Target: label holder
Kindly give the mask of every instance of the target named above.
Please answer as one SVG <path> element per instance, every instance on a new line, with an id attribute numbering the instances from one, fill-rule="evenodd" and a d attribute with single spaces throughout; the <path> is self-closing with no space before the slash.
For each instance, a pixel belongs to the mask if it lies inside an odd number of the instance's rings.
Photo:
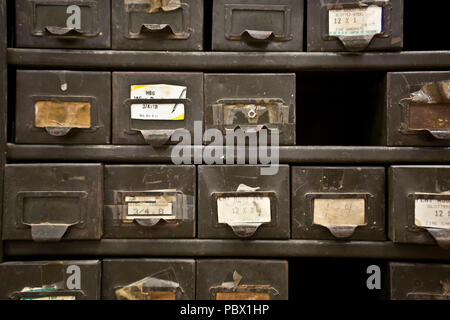
<path id="1" fill-rule="evenodd" d="M 342 240 L 346 240 L 350 239 L 358 228 L 365 227 L 373 223 L 372 219 L 371 208 L 373 207 L 371 203 L 373 200 L 373 195 L 366 193 L 306 193 L 305 196 L 305 200 L 309 205 L 309 212 L 311 216 L 312 225 L 322 228 L 326 228 L 336 239 Z M 360 225 L 343 226 L 335 225 L 323 225 L 314 223 L 314 199 L 347 199 L 345 200 L 364 199 L 365 201 L 365 209 L 364 207 L 365 215 L 364 220 L 366 224 Z"/>
<path id="2" fill-rule="evenodd" d="M 32 16 L 32 27 L 33 25 L 32 35 L 39 37 L 50 37 L 68 39 L 79 39 L 98 36 L 100 34 L 99 27 L 97 22 L 98 12 L 97 4 L 93 1 L 81 1 L 73 0 L 69 2 L 64 2 L 52 0 L 34 0 L 30 1 Z M 37 17 L 37 11 L 36 7 L 40 5 L 43 6 L 61 6 L 66 7 L 70 5 L 74 5 L 91 8 L 92 14 L 92 30 L 79 30 L 74 28 L 70 28 L 58 26 L 46 26 L 41 30 L 38 29 L 36 25 Z"/>
<path id="3" fill-rule="evenodd" d="M 322 30 L 322 39 L 325 41 L 330 41 L 339 40 L 347 51 L 358 52 L 363 51 L 367 49 L 374 38 L 387 38 L 391 36 L 392 32 L 391 20 L 389 14 L 391 12 L 392 8 L 390 1 L 382 0 L 367 0 L 367 1 L 352 3 L 344 3 L 336 4 L 332 3 L 323 5 L 321 10 Z M 331 36 L 329 33 L 329 10 L 350 9 L 363 9 L 370 6 L 375 6 L 382 7 L 382 32 L 377 34 L 364 36 Z"/>
<path id="4" fill-rule="evenodd" d="M 192 196 L 188 196 L 177 190 L 156 190 L 152 191 L 115 191 L 115 206 L 106 206 L 113 216 L 113 219 L 121 225 L 129 225 L 132 223 L 136 224 L 141 227 L 152 228 L 162 223 L 169 226 L 177 226 L 181 223 L 192 220 L 194 213 L 194 201 Z M 146 218 L 138 219 L 135 217 L 132 219 L 127 219 L 128 206 L 126 200 L 127 197 L 157 197 L 174 198 L 174 201 L 170 201 L 172 210 L 172 215 L 176 217 L 166 219 L 159 215 L 153 219 L 154 218 Z"/>
<path id="5" fill-rule="evenodd" d="M 435 241 L 441 248 L 445 249 L 450 250 L 450 229 L 437 228 L 429 227 L 417 226 L 415 223 L 415 201 L 423 199 L 424 200 L 430 199 L 431 200 L 450 200 L 450 194 L 444 194 L 422 193 L 412 193 L 408 195 L 408 200 L 407 204 L 408 212 L 413 213 L 408 215 L 408 220 L 409 229 L 416 232 L 420 231 L 424 231 L 428 233 Z"/>
<path id="6" fill-rule="evenodd" d="M 276 192 L 270 191 L 255 191 L 251 192 L 237 191 L 235 192 L 216 192 L 212 193 L 212 201 L 213 221 L 215 221 L 215 227 L 219 227 L 228 226 L 233 232 L 237 236 L 241 238 L 248 238 L 252 237 L 261 226 L 266 226 L 273 227 L 277 225 L 277 218 L 276 209 L 277 197 Z M 245 224 L 232 226 L 226 223 L 219 223 L 217 200 L 220 198 L 224 198 L 227 197 L 267 197 L 270 199 L 270 203 L 271 221 L 266 223 Z"/>
<path id="7" fill-rule="evenodd" d="M 180 7 L 172 11 L 181 11 L 181 15 L 183 30 L 178 33 L 170 23 L 142 23 L 142 24 L 138 32 L 132 32 L 132 14 L 137 12 L 144 13 L 141 11 L 129 10 L 129 4 L 124 4 L 127 18 L 127 28 L 126 38 L 134 40 L 145 39 L 149 37 L 161 37 L 167 40 L 186 40 L 191 37 L 192 31 L 190 17 L 190 8 L 188 4 L 184 3 L 180 3 Z M 153 12 L 145 12 L 149 17 L 149 21 L 156 14 Z M 164 14 L 164 10 L 156 12 L 159 13 Z"/>
<path id="8" fill-rule="evenodd" d="M 291 27 L 291 8 L 287 5 L 274 5 L 244 4 L 225 4 L 225 39 L 233 41 L 257 42 L 261 43 L 292 41 L 293 37 Z M 284 19 L 284 34 L 276 34 L 276 31 L 272 30 L 260 30 L 244 29 L 239 33 L 233 33 L 233 11 L 251 11 L 282 12 Z"/>
<path id="9" fill-rule="evenodd" d="M 22 228 L 22 226 L 26 226 L 27 228 L 31 228 L 31 235 L 34 242 L 60 242 L 67 230 L 73 227 L 84 228 L 86 221 L 86 215 L 88 195 L 85 191 L 29 191 L 27 192 L 18 192 L 16 200 L 16 224 L 17 228 Z M 46 199 L 57 198 L 73 198 L 78 199 L 79 216 L 75 217 L 75 221 L 64 223 L 52 223 L 49 221 L 44 221 L 40 223 L 26 222 L 24 215 L 24 203 L 26 198 L 42 198 Z"/>
<path id="10" fill-rule="evenodd" d="M 226 134 L 231 134 L 239 129 L 243 130 L 246 134 L 259 132 L 263 129 L 266 129 L 272 133 L 280 133 L 280 125 L 289 125 L 290 106 L 286 105 L 282 99 L 274 98 L 266 98 L 262 99 L 254 98 L 245 98 L 241 99 L 221 99 L 212 105 L 213 119 L 213 125 Z M 235 124 L 236 115 L 240 115 L 249 123 L 245 124 Z M 266 119 L 269 121 L 264 121 Z"/>
<path id="11" fill-rule="evenodd" d="M 95 97 L 75 96 L 38 96 L 36 95 L 31 97 L 32 104 L 33 108 L 33 123 L 27 126 L 33 131 L 40 131 L 44 130 L 50 135 L 56 137 L 64 137 L 68 136 L 70 132 L 77 131 L 89 133 L 93 133 L 97 131 L 100 127 L 98 124 L 99 119 L 97 103 L 97 99 Z M 90 103 L 90 116 L 91 128 L 64 127 L 47 127 L 43 128 L 39 127 L 36 127 L 36 106 L 35 106 L 38 101 L 63 102 L 86 102 Z"/>

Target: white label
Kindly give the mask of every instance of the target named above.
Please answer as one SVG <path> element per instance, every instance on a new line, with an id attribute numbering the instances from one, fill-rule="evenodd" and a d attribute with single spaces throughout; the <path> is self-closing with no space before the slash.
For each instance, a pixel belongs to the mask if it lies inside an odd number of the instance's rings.
<path id="1" fill-rule="evenodd" d="M 450 229 L 450 200 L 423 199 L 415 199 L 415 223 L 417 226 L 435 228 Z"/>
<path id="2" fill-rule="evenodd" d="M 126 219 L 165 219 L 167 220 L 176 218 L 172 211 L 173 207 L 172 203 L 164 201 L 161 197 L 142 197 L 138 196 L 136 197 L 126 197 L 125 201 L 127 204 L 127 212 Z"/>
<path id="3" fill-rule="evenodd" d="M 146 104 L 135 104 L 131 105 L 131 119 L 140 120 L 184 120 L 185 114 L 185 106 L 181 103 L 172 103 L 168 104 L 160 103 L 156 104 L 148 103 Z M 157 85 L 135 85 L 131 86 L 130 99 L 186 99 L 187 87 L 172 85 L 159 84 Z"/>
<path id="4" fill-rule="evenodd" d="M 350 226 L 365 225 L 365 199 L 314 199 L 314 223 L 319 225 L 330 226 Z"/>
<path id="5" fill-rule="evenodd" d="M 221 197 L 217 199 L 218 223 L 222 223 L 230 225 L 238 225 L 252 223 L 267 223 L 271 222 L 271 214 L 270 197 Z"/>
<path id="6" fill-rule="evenodd" d="M 335 9 L 329 10 L 329 36 L 367 36 L 382 33 L 383 29 L 382 23 L 383 19 L 383 11 L 382 7 L 376 6 L 371 6 L 364 8 L 342 9 Z"/>

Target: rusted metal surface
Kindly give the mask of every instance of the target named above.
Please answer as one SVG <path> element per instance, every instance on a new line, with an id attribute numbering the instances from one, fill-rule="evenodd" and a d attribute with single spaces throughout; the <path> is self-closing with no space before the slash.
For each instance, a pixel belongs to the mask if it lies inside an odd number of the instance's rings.
<path id="1" fill-rule="evenodd" d="M 450 146 L 450 96 L 448 90 L 450 82 L 450 72 L 397 72 L 393 73 L 388 73 L 386 79 L 386 91 L 385 122 L 384 122 L 386 137 L 382 142 L 390 146 L 440 146 L 438 147 Z"/>
<path id="2" fill-rule="evenodd" d="M 448 132 L 450 135 L 450 101 L 449 104 L 435 104 L 431 105 L 423 104 L 416 104 L 410 105 L 409 110 L 409 122 L 408 127 L 413 130 L 425 131 L 427 130 L 435 132 Z"/>
<path id="3" fill-rule="evenodd" d="M 17 47 L 26 48 L 65 48 L 107 49 L 111 48 L 111 38 L 110 1 L 86 0 L 57 0 L 53 1 L 45 0 L 37 0 L 33 1 L 25 0 L 15 0 L 16 10 L 16 43 Z M 73 22 L 78 20 L 79 16 L 79 25 Z"/>
<path id="4" fill-rule="evenodd" d="M 260 175 L 261 166 L 249 166 L 230 165 L 226 166 L 198 166 L 198 237 L 205 239 L 209 238 L 220 239 L 231 238 L 264 239 L 288 239 L 290 235 L 289 185 L 285 182 L 289 181 L 289 167 L 285 165 L 280 165 L 278 173 L 272 176 L 264 176 Z M 219 213 L 218 200 L 224 197 L 232 198 L 237 201 L 243 197 L 249 201 L 242 201 L 231 208 L 226 207 Z M 264 211 L 265 220 L 257 219 L 251 214 L 254 206 Z M 237 210 L 236 214 L 243 218 L 233 219 L 232 212 Z M 221 223 L 221 216 L 225 221 Z M 259 208 L 264 205 L 264 209 Z"/>
<path id="5" fill-rule="evenodd" d="M 429 201 L 436 201 L 432 205 L 430 214 L 432 215 L 431 219 L 433 223 L 440 221 L 444 222 L 449 220 L 445 209 L 450 199 L 450 166 L 392 166 L 389 171 L 389 238 L 396 243 L 411 243 L 429 245 L 438 245 L 446 249 L 450 249 L 450 227 L 446 227 L 438 225 L 434 226 L 417 220 L 417 215 L 420 214 L 419 209 L 416 208 L 418 200 Z M 442 209 L 442 216 L 439 214 Z"/>
<path id="6" fill-rule="evenodd" d="M 103 263 L 102 286 L 102 299 L 107 300 L 195 300 L 195 260 L 165 259 L 104 259 Z"/>
<path id="7" fill-rule="evenodd" d="M 2 280 L 2 285 L 0 288 L 0 300 L 62 300 L 66 299 L 83 300 L 99 300 L 101 288 L 101 261 L 40 261 L 38 262 L 9 262 L 0 264 L 0 277 Z M 73 277 L 73 272 L 79 272 L 80 280 L 80 287 L 75 289 L 70 286 L 72 282 L 69 277 Z"/>
<path id="8" fill-rule="evenodd" d="M 196 212 L 195 208 L 196 186 L 196 170 L 195 166 L 131 165 L 107 165 L 105 169 L 104 218 L 105 233 L 103 238 L 193 238 L 196 234 Z M 142 215 L 135 215 L 133 220 L 126 220 L 127 212 L 131 202 L 126 202 L 126 198 L 130 197 L 151 198 L 153 202 L 162 197 L 169 201 L 164 208 L 170 203 L 169 218 L 147 219 Z M 149 210 L 155 205 L 149 202 L 146 206 L 141 203 L 141 208 Z"/>
<path id="9" fill-rule="evenodd" d="M 113 49 L 125 50 L 153 50 L 157 51 L 166 50 L 191 51 L 201 51 L 203 48 L 203 14 L 204 6 L 202 0 L 185 0 L 181 1 L 175 0 L 125 0 L 125 1 L 112 1 L 112 45 Z"/>
<path id="10" fill-rule="evenodd" d="M 279 145 L 294 145 L 296 140 L 295 114 L 296 110 L 295 100 L 296 94 L 295 74 L 205 74 L 205 129 L 214 128 L 219 130 L 224 134 L 234 134 L 235 130 L 240 129 L 247 135 L 258 133 L 263 129 L 267 129 L 269 137 L 272 133 L 279 134 Z"/>
<path id="11" fill-rule="evenodd" d="M 346 51 L 356 52 L 369 51 L 400 51 L 403 47 L 403 0 L 376 0 L 364 1 L 354 0 L 350 1 L 344 0 L 327 0 L 323 1 L 307 0 L 307 51 L 312 52 L 323 52 Z M 330 35 L 330 11 L 337 10 L 351 10 L 364 9 L 370 7 L 382 7 L 380 19 L 381 29 L 371 33 L 362 32 L 361 34 L 355 33 L 357 30 L 349 29 L 349 34 L 342 34 Z M 337 21 L 342 24 L 346 18 L 342 17 L 342 21 Z"/>
<path id="12" fill-rule="evenodd" d="M 103 196 L 103 165 L 69 164 L 61 164 L 57 165 L 47 164 L 12 165 L 8 164 L 5 171 L 5 184 L 9 190 L 5 198 L 3 221 L 3 238 L 11 240 L 32 240 L 38 242 L 51 242 L 65 240 L 97 240 L 101 238 L 103 227 L 102 210 Z M 24 178 L 18 179 L 19 176 Z"/>
<path id="13" fill-rule="evenodd" d="M 450 300 L 450 265 L 442 264 L 405 263 L 389 263 L 389 273 L 390 279 L 389 283 L 390 295 L 391 300 Z"/>
<path id="14" fill-rule="evenodd" d="M 303 34 L 304 16 L 303 11 L 304 5 L 303 0 L 283 0 L 279 1 L 269 0 L 252 1 L 232 0 L 218 0 L 213 3 L 213 12 L 212 49 L 216 51 L 303 51 Z"/>
<path id="15" fill-rule="evenodd" d="M 16 95 L 15 142 L 26 144 L 40 143 L 47 144 L 110 144 L 111 114 L 111 74 L 107 72 L 52 71 L 18 70 L 16 74 L 17 80 Z"/>
<path id="16" fill-rule="evenodd" d="M 292 204 L 292 234 L 295 239 L 349 240 L 359 240 L 378 241 L 385 240 L 385 207 L 384 203 L 385 193 L 385 168 L 364 167 L 292 167 L 292 174 Z M 319 208 L 317 201 L 325 202 Z M 355 201 L 362 205 L 356 206 Z M 339 206 L 335 201 L 340 201 Z"/>
<path id="17" fill-rule="evenodd" d="M 197 288 L 196 299 L 201 300 L 288 300 L 288 265 L 287 261 L 268 260 L 197 260 Z"/>

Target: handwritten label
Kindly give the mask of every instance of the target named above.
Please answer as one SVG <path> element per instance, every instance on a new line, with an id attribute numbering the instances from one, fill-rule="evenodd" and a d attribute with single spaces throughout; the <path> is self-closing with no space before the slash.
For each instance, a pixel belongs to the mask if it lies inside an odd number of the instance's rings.
<path id="1" fill-rule="evenodd" d="M 222 197 L 217 199 L 218 222 L 230 225 L 237 225 L 249 223 L 267 223 L 271 222 L 271 206 L 269 197 Z"/>
<path id="2" fill-rule="evenodd" d="M 185 105 L 182 103 L 147 103 L 143 104 L 131 104 L 131 119 L 138 120 L 184 120 L 185 116 Z M 157 85 L 135 85 L 131 86 L 130 98 L 138 100 L 147 99 L 186 99 L 187 87 L 172 85 L 159 84 Z"/>
<path id="3" fill-rule="evenodd" d="M 425 227 L 446 229 L 450 229 L 450 200 L 424 199 L 415 199 L 415 224 L 418 226 Z"/>
<path id="4" fill-rule="evenodd" d="M 364 8 L 340 9 L 333 9 L 329 10 L 329 36 L 365 36 L 378 34 L 383 32 L 383 11 L 382 7 L 376 6 L 371 6 Z"/>
<path id="5" fill-rule="evenodd" d="M 315 224 L 328 226 L 346 226 L 365 225 L 365 199 L 314 199 L 314 208 L 313 212 Z"/>

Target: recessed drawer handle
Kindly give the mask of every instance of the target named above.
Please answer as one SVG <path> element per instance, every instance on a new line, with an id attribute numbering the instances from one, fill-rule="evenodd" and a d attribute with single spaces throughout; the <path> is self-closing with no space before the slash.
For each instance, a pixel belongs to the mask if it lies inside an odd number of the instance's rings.
<path id="1" fill-rule="evenodd" d="M 78 37 L 85 36 L 87 33 L 83 31 L 77 29 L 64 27 L 51 26 L 47 26 L 44 28 L 46 34 L 57 36 Z"/>

